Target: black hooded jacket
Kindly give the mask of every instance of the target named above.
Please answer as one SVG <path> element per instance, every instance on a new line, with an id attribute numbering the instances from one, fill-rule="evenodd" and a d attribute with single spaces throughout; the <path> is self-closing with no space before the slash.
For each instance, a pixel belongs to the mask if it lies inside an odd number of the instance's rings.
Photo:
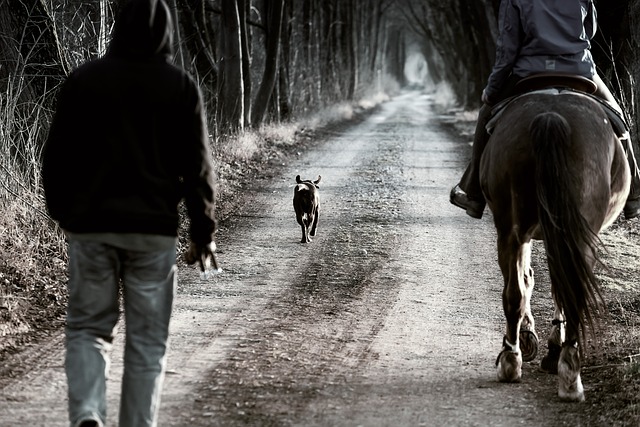
<path id="1" fill-rule="evenodd" d="M 209 141 L 201 95 L 198 86 L 184 71 L 169 62 L 172 48 L 172 25 L 168 8 L 162 0 L 133 0 L 124 6 L 117 20 L 109 50 L 104 57 L 84 64 L 69 76 L 59 94 L 57 110 L 44 148 L 42 177 L 49 214 L 66 230 L 75 233 L 140 233 L 176 236 L 179 224 L 178 204 L 184 197 L 191 222 L 191 238 L 195 243 L 205 244 L 211 241 L 215 229 L 213 176 L 208 146 Z"/>

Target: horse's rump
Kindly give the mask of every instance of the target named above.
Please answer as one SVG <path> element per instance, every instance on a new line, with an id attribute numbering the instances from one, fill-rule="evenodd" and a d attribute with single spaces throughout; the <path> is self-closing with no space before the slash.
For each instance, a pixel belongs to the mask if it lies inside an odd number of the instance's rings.
<path id="1" fill-rule="evenodd" d="M 611 223 L 617 216 L 624 202 L 626 190 L 622 171 L 626 162 L 623 151 L 612 130 L 606 115 L 598 103 L 585 96 L 570 92 L 555 94 L 533 94 L 519 98 L 506 108 L 500 121 L 496 126 L 481 161 L 481 184 L 490 208 L 494 205 L 497 211 L 505 211 L 509 203 L 509 210 L 515 209 L 519 211 L 518 217 L 525 221 L 519 223 L 519 227 L 536 227 L 538 220 L 535 213 L 537 201 L 530 197 L 514 199 L 513 191 L 517 188 L 520 194 L 532 195 L 537 191 L 532 178 L 536 175 L 535 148 L 530 130 L 534 117 L 546 113 L 556 113 L 566 120 L 570 131 L 569 146 L 562 152 L 570 158 L 566 175 L 569 182 L 560 182 L 556 179 L 555 184 L 568 186 L 577 203 L 583 205 L 581 211 L 590 224 L 594 225 L 596 233 Z M 503 184 L 508 181 L 509 187 Z"/>

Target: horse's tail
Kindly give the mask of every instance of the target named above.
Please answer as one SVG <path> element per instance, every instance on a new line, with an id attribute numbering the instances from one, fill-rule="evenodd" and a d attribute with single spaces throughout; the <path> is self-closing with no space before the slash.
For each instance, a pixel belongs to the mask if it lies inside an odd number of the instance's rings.
<path id="1" fill-rule="evenodd" d="M 596 244 L 599 238 L 580 211 L 580 189 L 579 185 L 582 180 L 569 165 L 568 158 L 570 150 L 572 129 L 569 124 L 560 114 L 553 112 L 545 112 L 536 116 L 529 127 L 536 161 L 536 189 L 538 200 L 538 215 L 544 241 L 552 286 L 552 293 L 558 307 L 564 312 L 565 318 L 570 329 L 584 336 L 586 324 L 593 327 L 595 322 L 594 315 L 602 301 L 598 281 L 593 272 L 593 268 L 597 259 Z"/>

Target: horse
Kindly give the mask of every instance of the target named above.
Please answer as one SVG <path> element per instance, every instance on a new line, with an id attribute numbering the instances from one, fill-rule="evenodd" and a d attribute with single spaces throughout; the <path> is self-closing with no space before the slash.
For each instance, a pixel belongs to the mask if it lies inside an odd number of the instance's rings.
<path id="1" fill-rule="evenodd" d="M 531 240 L 543 240 L 545 248 L 555 312 L 549 341 L 549 352 L 542 360 L 541 369 L 558 374 L 558 395 L 561 400 L 579 402 L 585 399 L 580 374 L 580 353 L 587 328 L 596 325 L 596 313 L 603 308 L 603 300 L 594 269 L 597 258 L 598 234 L 615 220 L 622 210 L 630 187 L 630 171 L 623 149 L 600 102 L 585 94 L 569 90 L 547 90 L 522 94 L 509 103 L 498 118 L 480 162 L 480 182 L 497 231 L 498 262 L 504 281 L 502 300 L 506 323 L 506 333 L 496 363 L 498 380 L 502 382 L 517 382 L 521 380 L 523 361 L 533 360 L 537 354 L 538 340 L 530 305 L 534 282 L 531 260 Z"/>

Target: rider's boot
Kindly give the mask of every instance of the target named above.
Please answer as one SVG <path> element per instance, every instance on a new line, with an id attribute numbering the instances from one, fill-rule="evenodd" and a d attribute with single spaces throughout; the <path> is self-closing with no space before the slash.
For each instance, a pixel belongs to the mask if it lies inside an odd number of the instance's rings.
<path id="1" fill-rule="evenodd" d="M 450 202 L 455 205 L 464 209 L 469 216 L 479 219 L 482 217 L 486 203 L 480 186 L 479 177 L 479 167 L 480 159 L 489 139 L 489 135 L 486 131 L 486 126 L 491 114 L 491 107 L 485 104 L 480 109 L 475 132 L 471 160 L 464 173 L 459 184 L 453 187 L 450 193 Z"/>
<path id="2" fill-rule="evenodd" d="M 450 196 L 450 202 L 456 206 L 464 209 L 469 216 L 478 219 L 482 218 L 486 203 L 483 197 L 481 196 L 475 199 L 469 196 L 458 184 L 451 189 Z"/>
<path id="3" fill-rule="evenodd" d="M 640 173 L 634 153 L 630 137 L 627 131 L 620 139 L 628 161 L 631 173 L 631 188 L 623 210 L 625 219 L 631 219 L 640 216 Z"/>

